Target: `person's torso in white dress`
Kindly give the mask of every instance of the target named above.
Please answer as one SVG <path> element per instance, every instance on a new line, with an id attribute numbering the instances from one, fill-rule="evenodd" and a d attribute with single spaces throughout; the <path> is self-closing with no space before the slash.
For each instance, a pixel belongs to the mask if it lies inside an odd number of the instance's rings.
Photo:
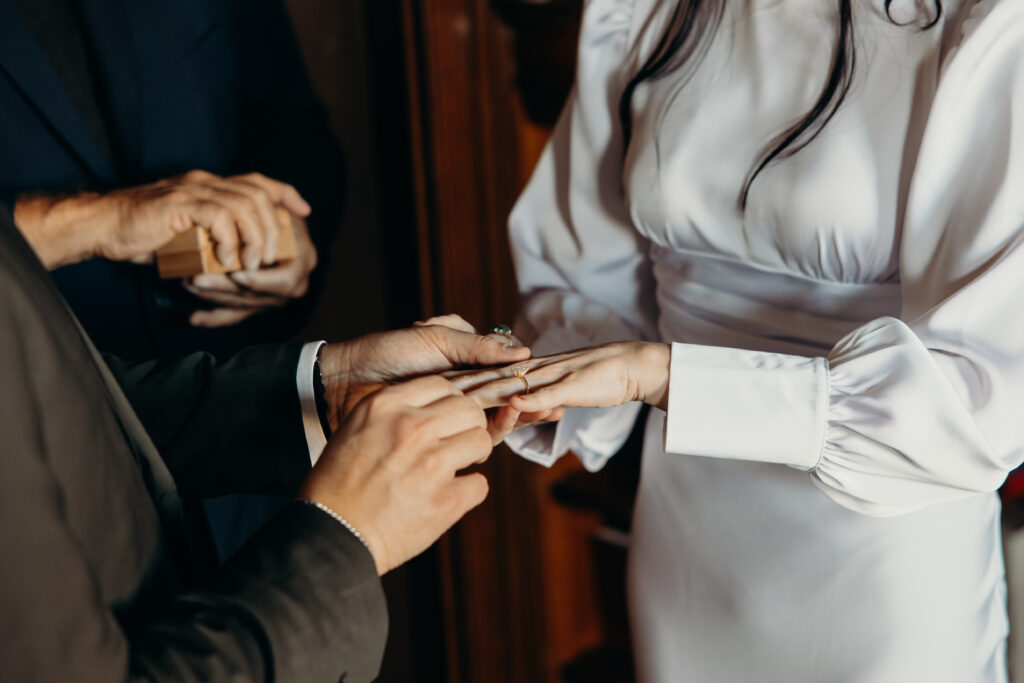
<path id="1" fill-rule="evenodd" d="M 511 237 L 536 353 L 622 338 L 652 338 L 674 343 L 669 409 L 649 417 L 631 550 L 630 595 L 640 679 L 669 682 L 995 682 L 1005 680 L 1005 595 L 995 485 L 1024 455 L 1019 409 L 1024 403 L 1024 329 L 1013 301 L 1024 292 L 1024 257 L 1020 253 L 1024 176 L 1012 157 L 1024 132 L 1024 78 L 1012 67 L 1024 53 L 1024 2 L 945 2 L 944 18 L 929 31 L 897 25 L 884 15 L 882 0 L 853 1 L 857 61 L 852 90 L 824 131 L 797 155 L 768 167 L 754 180 L 745 211 L 736 208 L 744 181 L 768 141 L 814 105 L 828 72 L 835 38 L 835 3 L 822 0 L 730 0 L 718 33 L 695 72 L 671 74 L 640 86 L 633 101 L 632 143 L 624 156 L 616 111 L 623 84 L 658 39 L 673 1 L 590 0 L 585 11 L 577 89 L 551 145 L 511 219 Z M 636 407 L 608 411 L 572 411 L 556 436 L 528 430 L 509 441 L 527 456 L 544 462 L 571 448 L 595 468 L 619 446 Z M 893 2 L 893 18 L 913 17 L 913 0 Z"/>

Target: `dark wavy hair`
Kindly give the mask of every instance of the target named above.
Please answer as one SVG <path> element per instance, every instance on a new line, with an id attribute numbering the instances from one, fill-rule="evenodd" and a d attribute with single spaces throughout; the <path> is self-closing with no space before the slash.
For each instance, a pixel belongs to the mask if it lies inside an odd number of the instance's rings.
<path id="1" fill-rule="evenodd" d="M 727 0 L 678 0 L 665 30 L 649 57 L 627 83 L 619 104 L 619 115 L 624 137 L 624 149 L 628 150 L 632 131 L 632 100 L 637 87 L 648 80 L 654 80 L 685 67 L 689 69 L 688 78 L 702 59 L 721 23 Z M 838 110 L 850 89 L 856 65 L 851 0 L 838 0 L 838 23 L 830 70 L 824 87 L 811 109 L 788 128 L 769 141 L 746 178 L 738 202 L 740 210 L 745 210 L 751 184 L 770 163 L 791 157 L 807 146 L 829 122 Z M 942 0 L 935 0 L 935 15 L 920 27 L 923 31 L 932 28 L 943 15 Z M 896 23 L 891 14 L 892 0 L 885 0 L 885 11 L 890 20 Z"/>

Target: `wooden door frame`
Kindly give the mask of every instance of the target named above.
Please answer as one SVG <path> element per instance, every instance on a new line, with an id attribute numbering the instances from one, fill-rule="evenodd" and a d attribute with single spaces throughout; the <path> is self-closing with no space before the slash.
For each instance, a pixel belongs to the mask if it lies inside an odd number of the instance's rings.
<path id="1" fill-rule="evenodd" d="M 507 243 L 505 221 L 521 184 L 519 131 L 510 64 L 504 57 L 509 36 L 484 0 L 402 0 L 410 97 L 410 127 L 412 139 L 423 309 L 431 313 L 457 312 L 479 326 L 512 322 L 518 299 Z M 501 447 L 481 469 L 492 485 L 489 499 L 442 540 L 438 550 L 442 588 L 448 680 L 454 683 L 477 681 L 533 681 L 544 666 L 544 618 L 536 611 L 541 572 L 536 558 L 539 548 L 529 530 L 536 528 L 535 505 L 516 496 L 530 487 L 520 463 Z"/>
<path id="2" fill-rule="evenodd" d="M 394 159 L 397 170 L 409 163 L 407 183 L 415 200 L 404 214 L 415 227 L 408 240 L 415 244 L 421 307 L 424 315 L 457 312 L 479 327 L 513 322 L 519 301 L 507 240 L 506 219 L 550 132 L 550 122 L 532 124 L 517 93 L 516 38 L 491 7 L 495 0 L 364 0 L 389 5 L 401 16 L 405 130 L 382 132 L 407 137 L 407 159 Z M 432 554 L 440 595 L 439 614 L 446 680 L 452 683 L 554 683 L 561 681 L 560 666 L 576 652 L 600 642 L 603 636 L 594 596 L 596 585 L 589 557 L 590 535 L 600 516 L 563 511 L 551 501 L 550 486 L 567 472 L 580 468 L 574 459 L 566 459 L 551 471 L 540 468 L 499 447 L 481 470 L 492 485 L 489 498 L 439 542 Z M 546 0 L 551 3 L 579 5 L 579 0 Z M 396 111 L 388 111 L 390 126 L 397 125 Z M 437 642 L 436 634 L 427 634 L 431 643 Z"/>

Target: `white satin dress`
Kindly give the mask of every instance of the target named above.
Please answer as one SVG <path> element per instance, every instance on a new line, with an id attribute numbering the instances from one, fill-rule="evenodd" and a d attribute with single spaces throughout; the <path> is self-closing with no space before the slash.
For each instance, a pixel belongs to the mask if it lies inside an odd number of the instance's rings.
<path id="1" fill-rule="evenodd" d="M 674 0 L 590 0 L 585 4 L 576 88 L 551 141 L 510 219 L 511 242 L 524 303 L 520 332 L 538 355 L 619 339 L 655 339 L 673 343 L 668 408 L 649 416 L 631 547 L 629 591 L 640 679 L 666 683 L 991 683 L 1005 681 L 1007 623 L 997 487 L 1024 456 L 1024 0 L 945 1 L 944 18 L 931 30 L 897 26 L 884 15 L 884 0 L 853 0 L 858 60 L 852 89 L 833 120 L 805 150 L 767 169 L 754 181 L 745 213 L 736 208 L 742 185 L 763 146 L 813 105 L 825 82 L 835 38 L 835 2 L 823 0 L 729 0 L 722 26 L 697 70 L 650 81 L 635 93 L 632 142 L 624 158 L 617 109 L 624 84 L 656 42 Z M 513 433 L 508 443 L 523 456 L 547 464 L 571 449 L 595 470 L 620 447 L 636 417 L 638 405 L 610 409 L 573 409 L 558 426 Z M 915 19 L 915 0 L 894 0 L 890 12 L 899 21 Z"/>

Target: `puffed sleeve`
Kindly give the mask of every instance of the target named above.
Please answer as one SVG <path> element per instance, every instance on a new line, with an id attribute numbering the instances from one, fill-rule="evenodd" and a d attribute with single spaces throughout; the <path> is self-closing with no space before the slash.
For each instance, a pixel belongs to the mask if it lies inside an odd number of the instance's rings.
<path id="1" fill-rule="evenodd" d="M 673 345 L 666 450 L 673 453 L 777 462 L 808 470 L 816 485 L 839 504 L 870 515 L 893 515 L 994 490 L 1024 458 L 1024 2 L 1017 0 L 979 4 L 974 10 L 988 14 L 973 24 L 954 57 L 947 60 L 932 107 L 910 191 L 901 247 L 902 315 L 872 321 L 843 338 L 825 359 L 678 344 Z"/>
<path id="2" fill-rule="evenodd" d="M 626 81 L 625 66 L 634 0 L 587 0 L 582 16 L 575 87 L 528 185 L 509 218 L 510 241 L 523 303 L 516 333 L 530 344 L 536 356 L 618 340 L 654 337 L 654 301 L 646 241 L 633 229 L 623 198 L 621 177 L 623 146 L 621 129 L 615 113 Z M 524 457 L 548 465 L 570 449 L 577 454 L 588 468 L 597 469 L 620 448 L 636 419 L 639 403 L 608 409 L 570 409 L 558 425 L 519 430 L 508 437 L 507 444 Z"/>

